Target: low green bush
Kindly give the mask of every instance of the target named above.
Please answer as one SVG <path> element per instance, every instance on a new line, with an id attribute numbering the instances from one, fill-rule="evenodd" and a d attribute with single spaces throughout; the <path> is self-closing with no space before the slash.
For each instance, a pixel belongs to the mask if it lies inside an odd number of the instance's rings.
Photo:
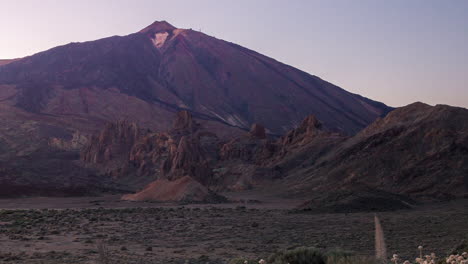
<path id="1" fill-rule="evenodd" d="M 287 264 L 285 263 L 294 264 L 326 264 L 326 255 L 319 250 L 315 248 L 307 247 L 300 247 L 295 249 L 282 251 L 276 253 L 270 256 L 267 261 L 268 264 Z"/>

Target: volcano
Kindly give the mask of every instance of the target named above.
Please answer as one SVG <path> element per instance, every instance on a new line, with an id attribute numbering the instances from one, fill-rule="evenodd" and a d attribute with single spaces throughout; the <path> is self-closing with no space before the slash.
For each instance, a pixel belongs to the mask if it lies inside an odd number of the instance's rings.
<path id="1" fill-rule="evenodd" d="M 93 41 L 63 45 L 28 57 L 11 60 L 0 60 L 0 180 L 4 186 L 19 186 L 27 194 L 44 194 L 40 190 L 94 190 L 97 185 L 113 189 L 126 189 L 130 185 L 110 186 L 115 182 L 108 177 L 96 177 L 101 173 L 80 164 L 79 157 L 85 147 L 94 142 L 111 142 L 116 138 L 119 149 L 113 149 L 112 153 L 123 153 L 123 157 L 109 156 L 108 152 L 93 156 L 89 156 L 87 160 L 95 160 L 99 157 L 115 161 L 115 167 L 128 158 L 125 151 L 132 146 L 140 135 L 146 135 L 149 131 L 158 132 L 171 130 L 178 112 L 190 113 L 191 117 L 206 130 L 224 140 L 242 135 L 253 126 L 260 132 L 259 137 L 281 135 L 299 126 L 304 118 L 312 114 L 319 120 L 324 128 L 342 135 L 354 135 L 377 119 L 386 115 L 392 108 L 380 103 L 346 91 L 326 81 L 243 47 L 190 29 L 179 29 L 166 22 L 156 22 L 137 32 L 126 36 L 115 36 Z M 115 129 L 103 134 L 103 138 L 93 141 L 93 135 L 105 128 L 108 123 L 116 123 Z M 155 179 L 155 175 L 148 173 L 147 177 L 136 183 L 140 184 Z M 132 129 L 126 130 L 124 124 L 135 124 Z M 111 175 L 126 174 L 122 170 Z"/>
<path id="2" fill-rule="evenodd" d="M 181 110 L 188 110 L 198 119 L 209 121 L 222 130 L 236 128 L 246 130 L 255 122 L 265 126 L 267 133 L 279 135 L 295 127 L 309 114 L 314 114 L 329 129 L 351 135 L 356 133 L 378 118 L 386 115 L 392 109 L 383 104 L 349 92 L 319 78 L 236 44 L 215 38 L 191 29 L 179 29 L 164 21 L 158 21 L 137 32 L 126 36 L 115 36 L 88 42 L 67 44 L 27 57 L 0 66 L 0 102 L 30 113 L 83 118 L 89 120 L 105 121 L 130 120 L 154 129 L 168 129 L 175 113 Z"/>

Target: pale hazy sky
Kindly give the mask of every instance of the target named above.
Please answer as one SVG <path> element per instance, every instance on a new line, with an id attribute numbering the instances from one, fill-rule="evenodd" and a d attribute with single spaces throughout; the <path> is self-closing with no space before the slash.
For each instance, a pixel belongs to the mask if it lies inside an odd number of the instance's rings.
<path id="1" fill-rule="evenodd" d="M 239 44 L 320 77 L 342 87 L 347 90 L 385 103 L 392 106 L 400 106 L 419 100 L 433 105 L 439 103 L 468 107 L 468 0 L 295 0 L 231 0 L 166 0 L 162 1 L 148 0 L 0 0 L 0 59 L 21 57 L 71 42 L 92 40 L 113 35 L 125 35 L 135 32 L 157 20 L 165 20 L 177 27 L 199 29 L 210 35 Z"/>

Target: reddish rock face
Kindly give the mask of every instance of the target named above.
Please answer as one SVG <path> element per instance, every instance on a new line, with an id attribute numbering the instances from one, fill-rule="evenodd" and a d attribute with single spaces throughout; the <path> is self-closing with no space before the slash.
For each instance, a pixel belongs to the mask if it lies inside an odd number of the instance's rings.
<path id="1" fill-rule="evenodd" d="M 318 121 L 316 117 L 312 115 L 310 115 L 304 119 L 299 127 L 292 130 L 287 133 L 281 140 L 283 145 L 305 144 L 316 136 L 325 132 L 322 129 L 322 124 Z"/>
<path id="2" fill-rule="evenodd" d="M 170 131 L 171 134 L 180 136 L 185 135 L 189 135 L 193 134 L 199 129 L 200 125 L 200 124 L 194 121 L 192 115 L 189 111 L 185 110 L 184 110 L 177 113 L 176 117 L 171 130 Z"/>
<path id="3" fill-rule="evenodd" d="M 191 176 L 196 180 L 204 184 L 209 184 L 211 180 L 212 170 L 205 156 L 205 154 L 202 150 L 198 139 L 184 136 L 180 140 L 176 151 L 169 158 L 164 165 L 166 177 L 171 180 L 177 179 L 183 176 Z"/>
<path id="4" fill-rule="evenodd" d="M 85 147 L 82 153 L 82 160 L 89 167 L 98 169 L 102 172 L 112 175 L 117 179 L 127 178 L 130 174 L 135 178 L 140 178 L 143 183 L 152 179 L 163 178 L 169 180 L 176 180 L 186 175 L 203 184 L 210 184 L 212 173 L 210 162 L 218 156 L 216 148 L 218 140 L 216 136 L 206 131 L 200 130 L 200 124 L 196 123 L 189 112 L 181 111 L 176 116 L 173 128 L 169 132 L 163 133 L 140 129 L 135 123 L 122 122 L 108 124 L 98 136 L 93 137 L 89 144 Z"/>
<path id="5" fill-rule="evenodd" d="M 239 137 L 232 140 L 223 145 L 220 150 L 220 156 L 222 160 L 241 160 L 248 163 L 262 163 L 267 160 L 273 155 L 277 148 L 277 144 L 273 140 L 261 139 L 249 135 Z"/>
<path id="6" fill-rule="evenodd" d="M 111 123 L 107 124 L 103 131 L 97 137 L 93 137 L 88 147 L 83 150 L 82 159 L 86 162 L 100 164 L 104 164 L 113 161 L 118 161 L 127 160 L 128 154 L 137 140 L 141 137 L 142 133 L 137 124 L 124 121 L 116 123 Z"/>
<path id="7" fill-rule="evenodd" d="M 175 180 L 159 179 L 151 183 L 141 191 L 135 194 L 129 194 L 122 197 L 123 200 L 136 201 L 176 201 L 199 202 L 209 202 L 212 200 L 213 194 L 203 185 L 189 176 L 185 176 Z"/>
<path id="8" fill-rule="evenodd" d="M 131 149 L 128 164 L 129 167 L 136 169 L 135 175 L 146 177 L 150 179 L 157 178 L 161 173 L 164 163 L 170 154 L 175 152 L 177 146 L 173 139 L 167 133 L 151 133 L 141 138 L 135 143 Z"/>

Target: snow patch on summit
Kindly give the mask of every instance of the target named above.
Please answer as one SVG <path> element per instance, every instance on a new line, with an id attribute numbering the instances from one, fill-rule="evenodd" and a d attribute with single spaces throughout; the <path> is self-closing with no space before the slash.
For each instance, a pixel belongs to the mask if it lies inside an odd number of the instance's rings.
<path id="1" fill-rule="evenodd" d="M 159 49 L 160 48 L 163 46 L 169 34 L 168 32 L 160 32 L 155 34 L 153 39 L 152 40 L 154 46 Z"/>

